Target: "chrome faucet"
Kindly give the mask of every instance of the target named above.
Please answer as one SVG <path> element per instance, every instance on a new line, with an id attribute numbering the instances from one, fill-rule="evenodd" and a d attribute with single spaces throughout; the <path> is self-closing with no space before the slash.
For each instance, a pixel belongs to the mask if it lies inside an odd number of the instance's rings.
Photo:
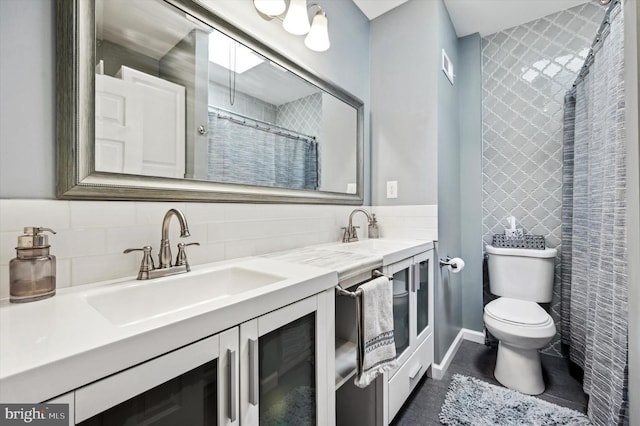
<path id="1" fill-rule="evenodd" d="M 344 232 L 342 242 L 346 243 L 358 241 L 357 230 L 358 226 L 353 226 L 353 217 L 356 212 L 361 212 L 365 214 L 368 220 L 368 238 L 379 238 L 379 232 L 377 224 L 377 220 L 375 214 L 371 214 L 366 210 L 361 208 L 357 208 L 352 211 L 349 217 L 348 227 L 344 228 L 343 226 Z"/>
<path id="2" fill-rule="evenodd" d="M 160 243 L 159 262 L 158 268 L 161 269 L 172 267 L 171 260 L 171 252 L 169 238 L 169 226 L 171 221 L 171 217 L 174 216 L 178 219 L 180 226 L 180 237 L 185 238 L 190 236 L 186 219 L 183 213 L 177 209 L 169 209 L 165 215 L 162 224 L 162 238 Z"/>
<path id="3" fill-rule="evenodd" d="M 187 258 L 185 248 L 191 245 L 201 245 L 196 242 L 186 244 L 182 243 L 178 243 L 178 252 L 175 264 L 172 265 L 171 252 L 169 240 L 169 227 L 172 216 L 175 216 L 178 220 L 181 228 L 180 237 L 184 238 L 190 236 L 186 219 L 183 213 L 177 209 L 169 209 L 165 215 L 162 224 L 162 237 L 160 245 L 159 260 L 159 264 L 156 269 L 151 254 L 151 246 L 146 245 L 142 248 L 134 248 L 126 249 L 123 253 L 129 253 L 135 251 L 142 251 L 144 253 L 137 279 L 142 280 L 189 272 L 190 268 Z"/>

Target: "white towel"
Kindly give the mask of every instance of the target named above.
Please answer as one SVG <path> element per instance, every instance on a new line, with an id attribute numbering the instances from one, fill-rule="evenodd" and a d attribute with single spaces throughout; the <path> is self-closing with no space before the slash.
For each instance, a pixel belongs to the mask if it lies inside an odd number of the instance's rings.
<path id="1" fill-rule="evenodd" d="M 366 387 L 383 371 L 395 368 L 396 364 L 395 356 L 396 356 L 394 337 L 392 288 L 387 277 L 379 277 L 364 284 L 359 287 L 362 291 L 360 298 L 360 310 L 358 344 L 358 373 L 354 381 L 355 385 L 362 388 Z"/>

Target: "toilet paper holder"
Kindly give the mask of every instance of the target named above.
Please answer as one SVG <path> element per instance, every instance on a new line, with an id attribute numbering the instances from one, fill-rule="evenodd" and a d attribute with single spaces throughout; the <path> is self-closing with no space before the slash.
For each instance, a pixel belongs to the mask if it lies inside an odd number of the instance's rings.
<path id="1" fill-rule="evenodd" d="M 449 267 L 450 270 L 455 271 L 464 267 L 464 263 L 462 259 L 456 258 L 452 258 L 448 256 L 447 255 L 446 260 L 440 259 L 439 261 L 439 265 L 441 268 L 445 266 Z"/>

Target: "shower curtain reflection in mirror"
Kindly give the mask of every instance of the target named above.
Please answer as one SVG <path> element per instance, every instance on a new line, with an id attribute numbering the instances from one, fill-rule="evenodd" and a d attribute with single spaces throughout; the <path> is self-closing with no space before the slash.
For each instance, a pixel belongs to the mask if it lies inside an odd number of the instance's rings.
<path id="1" fill-rule="evenodd" d="M 233 118 L 220 116 L 215 112 L 209 111 L 207 179 L 219 182 L 298 189 L 308 189 L 315 190 L 319 188 L 318 145 L 315 138 L 286 132 L 281 132 Z"/>

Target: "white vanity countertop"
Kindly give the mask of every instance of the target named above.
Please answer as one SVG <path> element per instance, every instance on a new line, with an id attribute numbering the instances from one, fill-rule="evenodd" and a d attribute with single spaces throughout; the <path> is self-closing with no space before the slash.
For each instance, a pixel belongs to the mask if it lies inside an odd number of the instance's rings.
<path id="1" fill-rule="evenodd" d="M 433 248 L 433 241 L 402 239 L 382 239 L 367 239 L 349 243 L 330 243 L 273 253 L 264 256 L 265 257 L 289 262 L 306 264 L 334 269 L 338 274 L 339 282 L 363 272 L 371 271 L 373 269 L 389 265 Z"/>
<path id="2" fill-rule="evenodd" d="M 201 301 L 186 308 L 122 325 L 112 323 L 87 301 L 88 296 L 101 292 L 117 291 L 120 286 L 152 286 L 172 276 L 147 281 L 123 280 L 88 285 L 59 290 L 55 297 L 35 302 L 22 304 L 3 303 L 0 307 L 0 401 L 21 403 L 45 401 L 96 380 L 226 329 L 289 304 L 321 292 L 337 284 L 337 274 L 333 270 L 255 257 L 228 261 L 192 267 L 192 273 L 179 275 L 184 277 L 209 269 L 213 271 L 235 264 L 268 274 L 278 274 L 286 279 L 227 297 Z"/>
<path id="3" fill-rule="evenodd" d="M 268 254 L 264 256 L 266 258 L 300 264 L 304 264 L 332 269 L 336 271 L 340 282 L 346 279 L 363 272 L 368 272 L 382 266 L 382 259 L 379 255 L 343 252 L 332 249 L 332 245 L 327 246 L 323 245 L 319 246 L 312 246 Z"/>
<path id="4" fill-rule="evenodd" d="M 127 309 L 137 310 L 135 303 L 123 296 L 123 307 L 119 306 L 117 292 L 124 288 L 159 285 L 173 276 L 146 281 L 118 280 L 62 289 L 53 298 L 26 304 L 0 303 L 0 402 L 5 403 L 42 402 L 78 388 L 86 384 L 219 332 L 335 286 L 340 281 L 431 249 L 432 241 L 378 239 L 347 243 L 329 243 L 256 257 L 237 259 L 192 267 L 192 272 L 174 277 L 188 277 L 211 273 L 233 266 L 245 267 L 258 272 L 281 276 L 282 280 L 224 297 L 206 299 L 169 312 L 155 313 L 144 302 L 138 310 L 151 312 L 150 316 L 138 321 L 130 320 Z M 92 297 L 111 294 L 116 316 L 110 319 L 90 303 Z"/>
<path id="5" fill-rule="evenodd" d="M 331 243 L 322 246 L 327 249 L 342 252 L 379 257 L 383 267 L 389 265 L 434 248 L 433 241 L 404 239 L 390 239 L 382 238 L 380 239 L 367 239 L 349 243 Z"/>

